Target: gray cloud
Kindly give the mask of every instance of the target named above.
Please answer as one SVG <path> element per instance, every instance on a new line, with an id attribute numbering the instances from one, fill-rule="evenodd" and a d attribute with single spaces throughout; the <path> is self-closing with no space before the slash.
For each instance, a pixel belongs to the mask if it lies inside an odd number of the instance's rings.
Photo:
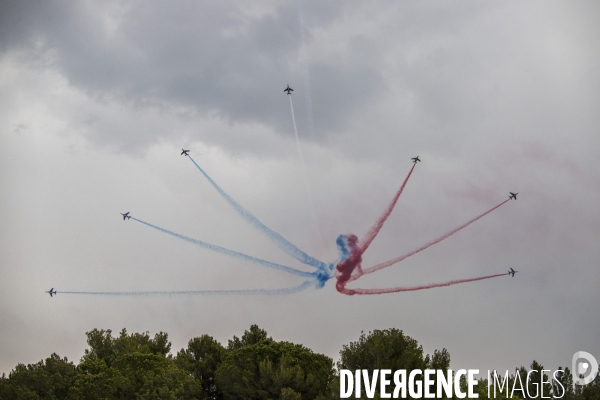
<path id="1" fill-rule="evenodd" d="M 174 6 L 157 4 L 152 7 L 133 5 L 126 7 L 114 2 L 106 7 L 91 3 L 30 4 L 17 2 L 4 13 L 10 36 L 4 48 L 36 49 L 34 55 L 53 58 L 52 65 L 68 78 L 70 84 L 97 98 L 118 98 L 141 107 L 167 104 L 184 106 L 202 114 L 213 111 L 226 120 L 234 122 L 259 122 L 289 133 L 289 117 L 280 111 L 283 85 L 288 81 L 300 92 L 301 72 L 297 66 L 298 49 L 302 45 L 297 3 L 284 3 L 262 15 L 253 16 L 226 2 L 212 3 L 182 2 Z M 381 88 L 381 80 L 376 69 L 361 61 L 359 53 L 347 59 L 308 67 L 314 70 L 315 97 L 336 105 L 328 112 L 318 112 L 317 117 L 327 130 L 339 123 L 343 116 L 358 108 Z M 304 18 L 320 25 L 306 27 L 308 41 L 311 29 L 327 29 L 337 16 L 331 7 L 316 6 L 317 18 Z M 118 141 L 108 135 L 109 140 Z"/>

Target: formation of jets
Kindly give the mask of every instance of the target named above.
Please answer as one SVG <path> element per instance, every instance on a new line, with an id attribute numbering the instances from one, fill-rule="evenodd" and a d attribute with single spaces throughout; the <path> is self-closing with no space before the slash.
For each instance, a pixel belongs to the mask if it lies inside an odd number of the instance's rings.
<path id="1" fill-rule="evenodd" d="M 129 215 L 130 211 L 125 213 L 121 213 L 123 220 L 129 219 L 132 217 Z M 509 199 L 514 199 L 516 201 L 518 193 L 509 192 L 510 194 Z M 519 271 L 515 271 L 512 267 L 507 273 L 513 277 Z M 293 90 L 288 84 L 286 89 L 283 89 L 289 96 Z M 186 150 L 182 148 L 181 155 L 188 156 L 190 151 L 191 150 Z M 52 287 L 50 290 L 45 293 L 49 293 L 51 297 L 57 293 Z M 411 158 L 414 163 L 421 162 L 419 156 Z"/>
<path id="2" fill-rule="evenodd" d="M 50 294 L 51 297 L 57 293 L 54 289 L 55 288 L 51 288 L 50 291 L 45 291 L 45 292 Z"/>

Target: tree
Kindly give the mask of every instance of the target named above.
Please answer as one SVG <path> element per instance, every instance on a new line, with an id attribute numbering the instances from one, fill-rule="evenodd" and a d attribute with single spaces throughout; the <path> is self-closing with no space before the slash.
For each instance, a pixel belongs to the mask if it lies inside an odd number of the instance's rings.
<path id="1" fill-rule="evenodd" d="M 375 369 L 389 369 L 393 370 L 402 369 L 406 369 L 408 373 L 414 369 L 426 369 L 428 362 L 424 356 L 422 347 L 418 345 L 417 341 L 405 335 L 401 330 L 395 329 L 387 329 L 385 330 L 376 330 L 368 334 L 362 333 L 358 340 L 347 345 L 343 345 L 340 355 L 340 361 L 337 366 L 341 369 L 347 369 L 351 370 L 364 369 L 371 371 Z"/>
<path id="2" fill-rule="evenodd" d="M 200 380 L 196 380 L 183 369 L 177 367 L 169 353 L 171 346 L 166 333 L 157 333 L 152 340 L 147 332 L 142 334 L 136 333 L 129 335 L 124 328 L 118 338 L 113 338 L 110 330 L 95 330 L 87 333 L 89 347 L 77 368 L 77 375 L 70 392 L 73 398 L 100 399 L 140 398 L 155 399 L 196 399 L 202 395 Z"/>
<path id="3" fill-rule="evenodd" d="M 267 336 L 265 331 L 254 325 L 239 339 L 235 337 L 230 342 L 224 358 L 216 372 L 216 383 L 226 400 L 247 399 L 294 399 L 298 398 L 306 400 L 328 395 L 333 375 L 333 364 L 331 359 L 323 355 L 315 353 L 301 345 L 294 344 L 287 342 L 277 342 Z"/>
<path id="4" fill-rule="evenodd" d="M 272 343 L 273 339 L 267 336 L 267 332 L 261 329 L 256 325 L 254 324 L 243 334 L 241 339 L 235 336 L 228 343 L 228 350 L 235 350 L 243 347 L 248 345 L 252 345 L 262 343 Z"/>
<path id="5" fill-rule="evenodd" d="M 600 369 L 596 374 L 595 380 L 589 384 L 585 386 L 581 392 L 581 397 L 585 400 L 600 400 Z"/>
<path id="6" fill-rule="evenodd" d="M 559 366 L 558 370 L 563 370 L 565 372 L 556 374 L 556 380 L 553 380 L 553 396 L 560 398 L 563 400 L 571 400 L 575 398 L 574 390 L 573 385 L 573 377 L 571 372 L 567 366 L 564 370 Z"/>
<path id="7" fill-rule="evenodd" d="M 541 364 L 534 360 L 531 365 L 529 373 L 526 372 L 525 375 L 520 375 L 524 382 L 528 375 L 527 385 L 526 398 L 541 398 L 543 393 L 543 397 L 549 397 L 552 392 L 552 386 L 550 382 L 549 378 L 546 374 L 541 372 L 545 369 Z M 541 383 L 543 382 L 549 382 L 547 383 Z"/>
<path id="8" fill-rule="evenodd" d="M 424 355 L 423 349 L 416 340 L 406 335 L 400 330 L 393 328 L 384 330 L 374 330 L 367 335 L 363 332 L 357 341 L 344 346 L 340 352 L 340 360 L 338 364 L 338 369 L 359 370 L 368 370 L 371 375 L 374 369 L 406 370 L 408 375 L 413 369 L 439 369 L 446 371 L 450 365 L 450 355 L 446 349 L 435 350 L 433 356 Z"/>
<path id="9" fill-rule="evenodd" d="M 189 340 L 187 349 L 182 349 L 177 355 L 175 361 L 180 368 L 190 373 L 192 377 L 202 383 L 205 399 L 222 399 L 222 395 L 217 388 L 215 378 L 215 373 L 224 356 L 225 349 L 221 344 L 211 337 L 207 335 L 203 335 L 200 337 Z"/>
<path id="10" fill-rule="evenodd" d="M 288 388 L 284 388 L 281 390 L 281 394 L 279 398 L 281 400 L 301 400 L 302 398 L 301 394 L 296 392 L 292 389 Z"/>
<path id="11" fill-rule="evenodd" d="M 240 338 L 234 336 L 225 348 L 210 336 L 204 335 L 190 340 L 186 348 L 178 352 L 176 358 L 170 354 L 171 344 L 166 333 L 160 332 L 151 337 L 148 332 L 128 334 L 124 328 L 116 338 L 110 330 L 92 330 L 86 334 L 89 347 L 77 365 L 55 354 L 35 364 L 18 364 L 11 373 L 0 377 L 0 399 L 23 400 L 45 399 L 88 400 L 137 399 L 283 400 L 331 400 L 339 398 L 340 379 L 333 367 L 332 360 L 301 345 L 287 342 L 277 342 L 256 325 L 252 325 Z M 450 355 L 446 349 L 438 350 L 427 356 L 417 341 L 396 328 L 360 334 L 358 340 L 343 346 L 337 367 L 341 369 L 371 371 L 375 369 L 406 370 L 408 374 L 415 369 L 432 369 L 446 371 L 450 366 Z M 549 380 L 547 375 L 542 374 L 543 366 L 534 360 L 527 381 L 528 369 L 522 366 L 504 382 L 505 374 L 498 377 L 508 389 L 490 393 L 492 399 L 509 399 L 515 387 L 514 398 L 541 398 L 540 384 Z M 554 375 L 556 381 L 544 384 L 544 397 L 552 394 L 565 400 L 600 400 L 600 374 L 596 373 L 595 380 L 586 386 L 574 385 L 571 371 L 565 367 L 565 372 Z M 481 379 L 475 389 L 481 399 L 487 399 L 487 380 Z M 464 374 L 459 382 L 462 392 L 467 392 L 467 382 Z M 375 398 L 380 399 L 379 385 L 375 385 Z M 437 392 L 434 386 L 430 391 Z"/>
<path id="12" fill-rule="evenodd" d="M 154 339 L 151 339 L 148 332 L 142 333 L 135 333 L 128 335 L 126 329 L 122 329 L 118 338 L 112 338 L 112 330 L 99 330 L 95 329 L 85 334 L 88 336 L 87 342 L 90 348 L 85 350 L 82 361 L 100 359 L 105 362 L 107 366 L 111 367 L 116 358 L 124 354 L 129 354 L 135 352 L 166 356 L 170 353 L 171 344 L 168 340 L 168 335 L 163 332 L 155 334 Z"/>
<path id="13" fill-rule="evenodd" d="M 57 354 L 53 353 L 50 357 L 35 364 L 24 365 L 20 364 L 10 373 L 8 379 L 3 376 L 0 385 L 0 399 L 36 399 L 41 398 L 54 400 L 66 398 L 73 379 L 76 373 L 74 364 L 65 358 L 61 358 Z"/>

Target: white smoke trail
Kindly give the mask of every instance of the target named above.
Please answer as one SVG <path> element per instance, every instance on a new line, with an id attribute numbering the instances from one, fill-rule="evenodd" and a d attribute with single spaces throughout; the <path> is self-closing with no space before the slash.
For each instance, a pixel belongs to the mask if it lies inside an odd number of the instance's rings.
<path id="1" fill-rule="evenodd" d="M 319 242 L 322 246 L 323 242 L 318 221 L 314 209 L 312 195 L 309 182 L 308 180 L 306 167 L 305 165 L 298 133 L 297 128 L 291 95 L 288 95 L 290 102 L 290 104 L 292 119 L 298 154 L 302 165 L 305 184 L 312 216 L 314 225 L 318 236 Z"/>
<path id="2" fill-rule="evenodd" d="M 308 60 L 306 46 L 304 22 L 302 7 L 302 0 L 298 0 L 299 18 L 301 35 L 302 39 L 301 52 L 303 75 L 303 82 L 308 121 L 309 135 L 311 142 L 315 140 L 314 120 L 313 118 L 312 99 L 310 89 L 310 80 L 308 66 Z"/>

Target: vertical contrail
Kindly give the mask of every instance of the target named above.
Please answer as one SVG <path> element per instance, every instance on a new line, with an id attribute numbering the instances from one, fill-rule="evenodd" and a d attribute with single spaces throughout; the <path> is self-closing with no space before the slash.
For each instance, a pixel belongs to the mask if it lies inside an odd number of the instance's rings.
<path id="1" fill-rule="evenodd" d="M 301 162 L 306 189 L 309 200 L 309 205 L 310 207 L 314 225 L 318 236 L 319 244 L 322 245 L 323 243 L 319 225 L 314 209 L 312 195 L 309 182 L 308 180 L 306 167 L 305 165 L 298 133 L 297 128 L 291 95 L 288 95 L 290 101 L 290 105 L 293 125 L 294 133 L 296 141 L 298 154 Z"/>
<path id="2" fill-rule="evenodd" d="M 217 191 L 234 209 L 239 215 L 254 227 L 270 238 L 278 247 L 294 258 L 303 263 L 317 268 L 325 270 L 327 266 L 321 261 L 317 260 L 298 248 L 278 233 L 267 227 L 251 213 L 245 209 L 220 187 L 195 161 L 189 154 L 188 157 L 189 159 Z"/>
<path id="3" fill-rule="evenodd" d="M 310 83 L 308 65 L 308 60 L 306 47 L 305 32 L 302 4 L 302 0 L 298 0 L 298 4 L 300 28 L 302 41 L 301 48 L 304 90 L 307 113 L 307 117 L 309 130 L 309 136 L 312 142 L 315 140 L 314 123 L 312 105 L 312 99 L 310 89 Z"/>
<path id="4" fill-rule="evenodd" d="M 302 271 L 289 267 L 264 260 L 260 259 L 232 250 L 195 239 L 173 232 L 133 217 L 131 219 L 165 233 L 188 242 L 210 250 L 236 258 L 246 261 L 252 262 L 264 266 L 276 269 L 296 275 L 306 277 L 314 277 L 315 273 Z"/>

